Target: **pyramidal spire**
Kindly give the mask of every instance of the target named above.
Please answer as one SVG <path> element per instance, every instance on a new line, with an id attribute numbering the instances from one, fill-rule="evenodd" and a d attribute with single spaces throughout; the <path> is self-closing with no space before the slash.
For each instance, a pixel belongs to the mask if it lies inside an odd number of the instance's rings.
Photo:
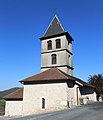
<path id="1" fill-rule="evenodd" d="M 66 32 L 65 31 L 62 25 L 57 16 L 58 15 L 55 15 L 49 26 L 46 31 L 44 35 L 44 37 L 45 37 L 58 34 L 62 33 Z"/>

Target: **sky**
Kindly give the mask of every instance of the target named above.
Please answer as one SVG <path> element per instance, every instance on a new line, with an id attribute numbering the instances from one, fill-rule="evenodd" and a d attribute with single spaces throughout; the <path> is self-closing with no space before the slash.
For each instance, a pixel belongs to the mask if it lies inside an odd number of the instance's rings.
<path id="1" fill-rule="evenodd" d="M 74 76 L 79 78 L 87 82 L 89 75 L 99 74 L 103 74 L 103 0 L 0 0 L 0 91 L 8 89 L 14 87 L 23 86 L 19 81 L 30 76 L 40 72 L 41 58 L 41 43 L 39 39 L 44 33 L 54 16 L 56 14 L 64 27 L 66 31 L 68 31 L 73 38 L 74 39 L 73 44 L 73 60 L 74 72 Z"/>

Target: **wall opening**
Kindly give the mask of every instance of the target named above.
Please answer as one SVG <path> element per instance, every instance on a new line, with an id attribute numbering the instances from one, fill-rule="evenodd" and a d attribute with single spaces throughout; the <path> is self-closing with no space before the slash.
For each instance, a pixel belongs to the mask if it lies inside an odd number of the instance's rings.
<path id="1" fill-rule="evenodd" d="M 61 43 L 60 39 L 56 39 L 56 46 L 57 50 L 59 48 L 61 48 Z"/>
<path id="2" fill-rule="evenodd" d="M 50 39 L 47 43 L 47 49 L 50 50 L 52 49 L 52 41 Z"/>
<path id="3" fill-rule="evenodd" d="M 45 109 L 45 98 L 42 98 L 42 109 Z"/>
<path id="4" fill-rule="evenodd" d="M 51 57 L 52 55 L 52 64 L 56 64 L 57 62 L 56 54 L 52 54 Z"/>

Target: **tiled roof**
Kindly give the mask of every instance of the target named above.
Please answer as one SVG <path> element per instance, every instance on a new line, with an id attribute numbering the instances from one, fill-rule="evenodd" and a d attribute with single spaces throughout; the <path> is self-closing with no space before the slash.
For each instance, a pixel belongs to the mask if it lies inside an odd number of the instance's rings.
<path id="1" fill-rule="evenodd" d="M 77 81 L 85 86 L 91 87 L 93 88 L 95 87 L 91 85 L 84 81 L 80 79 L 75 77 L 76 81 Z"/>
<path id="2" fill-rule="evenodd" d="M 65 32 L 65 31 L 57 16 L 55 15 L 54 19 L 53 19 L 45 33 L 44 36 L 45 37 L 53 35 L 58 34 Z"/>
<path id="3" fill-rule="evenodd" d="M 57 37 L 62 35 L 66 35 L 67 39 L 69 42 L 74 41 L 70 34 L 66 31 L 65 30 L 63 26 L 56 15 L 55 15 L 53 19 L 47 29 L 44 34 L 40 39 L 41 40 L 49 39 L 49 38 L 53 37 Z"/>
<path id="4" fill-rule="evenodd" d="M 23 88 L 21 88 L 17 90 L 16 91 L 9 94 L 3 97 L 3 99 L 9 100 L 13 99 L 11 100 L 22 100 L 23 98 Z"/>
<path id="5" fill-rule="evenodd" d="M 94 87 L 90 85 L 82 80 L 80 80 L 80 79 L 69 75 L 65 73 L 57 68 L 51 68 L 38 74 L 32 76 L 20 81 L 21 82 L 25 82 L 23 83 L 28 82 L 43 81 L 51 81 L 49 82 L 53 81 L 57 81 L 56 80 L 60 81 L 63 80 L 72 80 L 76 82 L 77 81 L 83 85 L 83 86 L 92 87 L 92 88 Z M 3 98 L 7 100 L 22 100 L 23 98 L 23 88 L 17 90 L 16 91 L 5 96 Z"/>
<path id="6" fill-rule="evenodd" d="M 68 79 L 68 75 L 60 70 L 56 68 L 51 68 L 38 74 L 32 76 L 20 81 L 20 82 L 24 82 L 29 81 L 27 82 L 33 81 L 37 81 L 50 80 L 59 80 Z M 72 78 L 71 76 L 70 78 Z"/>
<path id="7" fill-rule="evenodd" d="M 57 81 L 66 80 L 72 80 L 76 82 L 77 81 L 80 83 L 85 86 L 94 87 L 92 86 L 80 79 L 69 75 L 65 73 L 57 68 L 51 68 L 49 69 L 44 71 L 40 73 L 27 78 L 20 81 L 20 82 L 24 82 L 24 83 L 28 82 L 31 83 L 29 82 L 42 81 L 56 81 L 59 80 Z"/>

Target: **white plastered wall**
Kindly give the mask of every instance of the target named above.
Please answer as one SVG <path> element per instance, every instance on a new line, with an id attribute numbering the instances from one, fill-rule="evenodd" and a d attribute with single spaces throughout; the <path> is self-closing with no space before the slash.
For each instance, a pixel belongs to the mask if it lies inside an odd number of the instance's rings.
<path id="1" fill-rule="evenodd" d="M 38 113 L 45 111 L 53 111 L 59 109 L 63 109 L 67 107 L 67 91 L 66 93 L 67 84 L 65 83 L 53 83 L 49 84 L 44 84 L 28 85 L 24 85 L 24 91 L 23 106 L 23 115 L 33 114 Z M 45 110 L 43 109 L 42 108 L 42 98 L 45 98 Z"/>
<path id="2" fill-rule="evenodd" d="M 5 116 L 15 116 L 22 115 L 22 101 L 6 101 L 6 105 L 5 108 L 6 106 L 5 111 Z"/>
<path id="3" fill-rule="evenodd" d="M 97 101 L 96 96 L 96 92 L 95 92 L 91 94 L 82 95 L 82 99 L 83 97 L 84 99 L 88 97 L 89 98 L 89 102 L 96 102 Z"/>
<path id="4" fill-rule="evenodd" d="M 75 84 L 73 88 L 67 87 L 67 92 L 68 100 L 70 105 L 68 106 L 73 107 L 80 104 L 79 98 L 81 97 L 81 94 L 79 89 L 78 88 L 79 86 Z M 77 99 L 78 97 L 78 101 L 77 103 Z"/>

